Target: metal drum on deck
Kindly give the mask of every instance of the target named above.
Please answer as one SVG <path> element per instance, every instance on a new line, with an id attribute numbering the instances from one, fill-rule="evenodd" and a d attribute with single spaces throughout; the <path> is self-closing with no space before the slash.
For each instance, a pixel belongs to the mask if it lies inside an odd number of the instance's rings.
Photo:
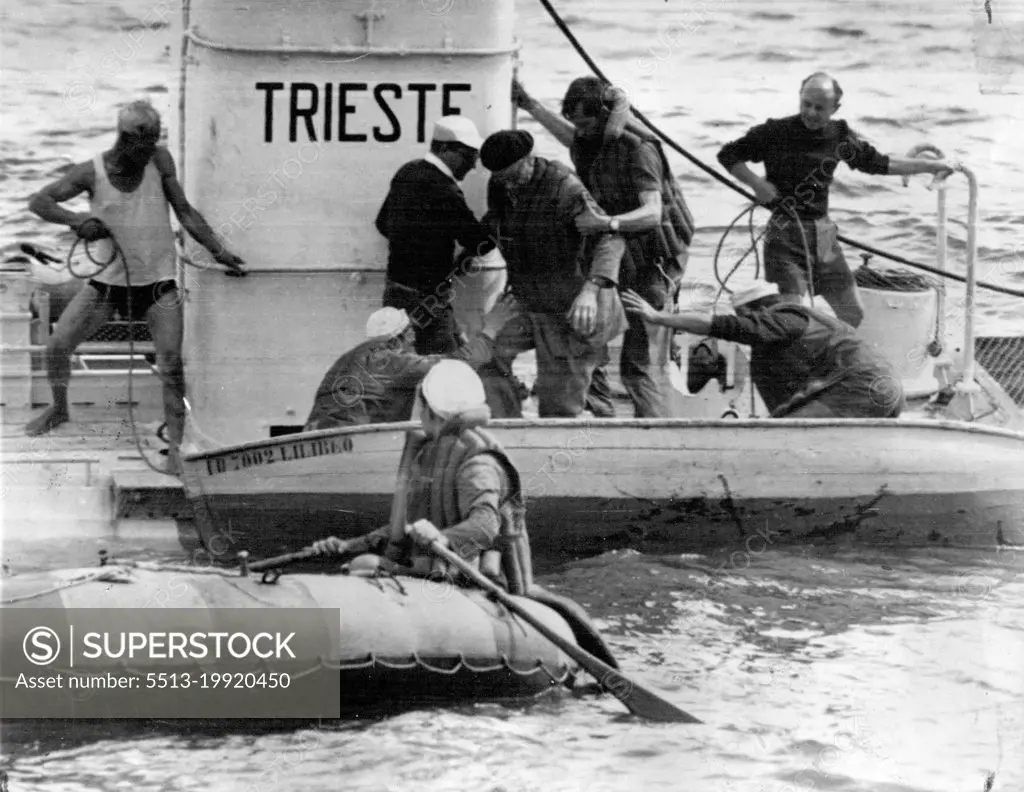
<path id="1" fill-rule="evenodd" d="M 185 8 L 178 118 L 171 133 L 187 195 L 252 270 L 245 280 L 225 278 L 220 272 L 186 268 L 185 358 L 192 417 L 201 434 L 226 444 L 267 437 L 272 427 L 302 425 L 321 376 L 338 356 L 362 340 L 366 317 L 381 304 L 388 246 L 373 224 L 394 172 L 404 163 L 427 153 L 433 123 L 443 114 L 458 113 L 473 119 L 483 136 L 512 124 L 510 85 L 515 54 L 513 0 L 330 2 L 304 4 L 300 13 L 289 3 L 256 0 L 242 5 L 194 0 Z M 456 314 L 473 328 L 504 282 L 504 271 L 487 270 L 459 277 L 465 284 L 456 291 Z M 480 166 L 462 182 L 468 201 L 478 216 L 484 212 L 487 172 Z M 199 251 L 193 242 L 187 253 L 194 259 Z"/>
<path id="2" fill-rule="evenodd" d="M 904 291 L 882 290 L 860 287 L 859 291 L 864 305 L 864 319 L 857 333 L 876 350 L 891 361 L 908 398 L 934 392 L 938 388 L 934 370 L 935 359 L 929 352 L 929 346 L 934 339 L 937 304 L 937 295 L 933 289 L 918 291 Z"/>

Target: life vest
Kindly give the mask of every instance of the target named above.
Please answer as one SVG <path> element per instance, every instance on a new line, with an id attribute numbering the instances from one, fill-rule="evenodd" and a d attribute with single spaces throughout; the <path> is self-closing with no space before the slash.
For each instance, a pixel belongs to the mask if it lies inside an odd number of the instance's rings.
<path id="1" fill-rule="evenodd" d="M 678 258 L 686 254 L 694 236 L 696 228 L 693 216 L 685 199 L 682 189 L 673 173 L 660 140 L 628 128 L 615 138 L 605 141 L 597 156 L 587 157 L 582 146 L 575 142 L 570 152 L 574 165 L 581 174 L 585 173 L 584 181 L 602 208 L 609 214 L 620 214 L 640 208 L 639 195 L 622 189 L 622 185 L 632 184 L 633 152 L 646 142 L 658 152 L 662 170 L 661 196 L 662 200 L 662 219 L 660 225 L 652 234 L 656 242 L 654 252 L 646 248 L 644 257 L 657 259 Z M 634 260 L 634 265 L 638 267 L 636 245 L 629 245 L 630 253 Z M 642 237 L 643 233 L 629 236 Z"/>
<path id="2" fill-rule="evenodd" d="M 384 554 L 391 560 L 417 566 L 416 559 L 428 556 L 427 551 L 415 548 L 404 534 L 405 526 L 425 517 L 442 531 L 465 520 L 458 506 L 458 474 L 463 465 L 476 455 L 489 454 L 500 462 L 505 473 L 508 491 L 499 508 L 500 530 L 495 545 L 482 551 L 498 550 L 501 557 L 500 567 L 506 588 L 513 594 L 527 594 L 532 584 L 532 563 L 525 518 L 525 503 L 519 475 L 499 442 L 482 428 L 461 428 L 434 439 L 419 431 L 408 433 L 399 472 L 399 480 L 391 516 L 392 538 Z"/>

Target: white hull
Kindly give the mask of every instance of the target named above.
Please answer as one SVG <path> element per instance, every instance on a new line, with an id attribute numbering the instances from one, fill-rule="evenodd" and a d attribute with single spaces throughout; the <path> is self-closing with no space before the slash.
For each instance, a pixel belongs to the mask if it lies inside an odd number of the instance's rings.
<path id="1" fill-rule="evenodd" d="M 913 419 L 887 420 L 574 420 L 495 421 L 490 428 L 521 470 L 533 547 L 542 553 L 561 557 L 586 554 L 638 542 L 651 542 L 683 551 L 739 542 L 797 542 L 851 536 L 864 542 L 900 545 L 991 546 L 1001 543 L 1024 544 L 1024 433 L 954 422 Z M 241 548 L 264 552 L 301 545 L 325 533 L 350 535 L 385 523 L 407 423 L 303 433 L 186 458 L 184 479 L 190 496 L 195 498 L 200 529 L 215 554 L 228 557 Z"/>

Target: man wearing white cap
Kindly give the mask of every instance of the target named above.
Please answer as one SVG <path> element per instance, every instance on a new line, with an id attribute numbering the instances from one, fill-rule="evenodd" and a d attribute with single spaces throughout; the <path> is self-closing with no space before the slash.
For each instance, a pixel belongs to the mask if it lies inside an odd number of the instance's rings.
<path id="1" fill-rule="evenodd" d="M 389 241 L 387 281 L 383 298 L 383 305 L 406 310 L 415 328 L 417 352 L 421 354 L 445 354 L 457 348 L 459 332 L 451 305 L 452 278 L 456 274 L 455 255 L 456 242 L 471 256 L 488 254 L 495 246 L 486 228 L 468 207 L 459 183 L 475 167 L 482 139 L 471 119 L 458 115 L 441 117 L 435 124 L 429 153 L 402 166 L 392 179 L 388 193 L 375 221 L 377 230 Z"/>
<path id="2" fill-rule="evenodd" d="M 70 376 L 70 358 L 75 349 L 109 321 L 116 309 L 125 319 L 147 321 L 156 351 L 158 370 L 163 381 L 165 414 L 170 442 L 168 472 L 177 473 L 177 451 L 184 425 L 184 380 L 181 357 L 182 311 L 176 280 L 176 254 L 168 210 L 172 207 L 181 226 L 213 254 L 214 259 L 229 268 L 229 274 L 244 275 L 243 261 L 224 246 L 199 212 L 189 203 L 178 180 L 172 154 L 159 144 L 161 120 L 158 113 L 147 101 L 136 101 L 121 109 L 117 124 L 118 135 L 113 148 L 73 167 L 66 175 L 42 188 L 30 198 L 29 209 L 46 221 L 69 226 L 84 240 L 98 243 L 91 253 L 98 262 L 113 262 L 85 284 L 61 315 L 47 346 L 48 373 L 54 398 L 53 406 L 25 427 L 27 435 L 42 435 L 69 420 L 67 393 Z M 90 197 L 90 213 L 72 212 L 58 205 L 86 192 Z"/>
<path id="3" fill-rule="evenodd" d="M 801 305 L 784 301 L 776 284 L 760 283 L 733 295 L 734 316 L 692 312 L 673 314 L 656 310 L 634 292 L 622 294 L 623 307 L 650 322 L 683 331 L 747 345 L 751 348 L 751 377 L 772 417 L 811 418 L 898 417 L 904 404 L 902 389 L 889 362 L 879 355 L 846 323 Z"/>
<path id="4" fill-rule="evenodd" d="M 532 585 L 532 569 L 519 473 L 497 440 L 482 428 L 490 418 L 482 382 L 466 363 L 447 359 L 434 365 L 423 380 L 416 397 L 423 431 L 409 434 L 403 454 L 390 524 L 349 542 L 331 536 L 312 545 L 324 555 L 374 553 L 353 562 L 353 567 L 382 567 L 395 571 L 441 574 L 454 573 L 442 561 L 428 557 L 427 548 L 437 539 L 515 594 L 528 594 Z"/>
<path id="5" fill-rule="evenodd" d="M 340 357 L 331 367 L 320 383 L 304 431 L 346 426 L 409 420 L 414 406 L 416 388 L 429 370 L 443 358 L 439 355 L 423 356 L 414 351 L 415 330 L 406 311 L 390 306 L 375 311 L 367 321 L 364 341 Z M 487 396 L 493 412 L 498 417 L 520 417 L 522 400 L 513 395 L 511 382 L 490 369 L 494 354 L 493 340 L 504 319 L 500 311 L 486 318 L 481 332 L 469 338 L 449 355 L 485 372 L 488 381 Z"/>

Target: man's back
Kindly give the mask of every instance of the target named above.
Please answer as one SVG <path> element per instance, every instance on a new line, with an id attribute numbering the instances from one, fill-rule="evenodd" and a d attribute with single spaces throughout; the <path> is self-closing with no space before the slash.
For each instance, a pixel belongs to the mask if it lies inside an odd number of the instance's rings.
<path id="1" fill-rule="evenodd" d="M 403 165 L 393 177 L 388 194 L 376 219 L 376 227 L 389 241 L 388 276 L 403 286 L 430 293 L 451 274 L 456 240 L 466 233 L 466 223 L 476 223 L 456 182 L 425 159 L 417 159 Z"/>
<path id="2" fill-rule="evenodd" d="M 878 403 L 878 395 L 885 390 L 898 386 L 890 364 L 861 339 L 849 325 L 831 316 L 798 304 L 780 303 L 763 312 L 763 317 L 783 324 L 791 329 L 790 336 L 775 343 L 752 344 L 751 375 L 768 409 L 773 412 L 799 394 L 822 393 L 822 398 L 837 402 L 836 414 L 859 415 L 885 414 L 888 405 Z"/>
<path id="3" fill-rule="evenodd" d="M 388 347 L 389 339 L 366 340 L 340 357 L 325 375 L 317 391 L 312 409 L 305 426 L 309 430 L 347 425 L 357 425 L 408 420 L 412 412 L 416 386 L 436 360 L 423 357 L 412 352 L 397 351 Z"/>

